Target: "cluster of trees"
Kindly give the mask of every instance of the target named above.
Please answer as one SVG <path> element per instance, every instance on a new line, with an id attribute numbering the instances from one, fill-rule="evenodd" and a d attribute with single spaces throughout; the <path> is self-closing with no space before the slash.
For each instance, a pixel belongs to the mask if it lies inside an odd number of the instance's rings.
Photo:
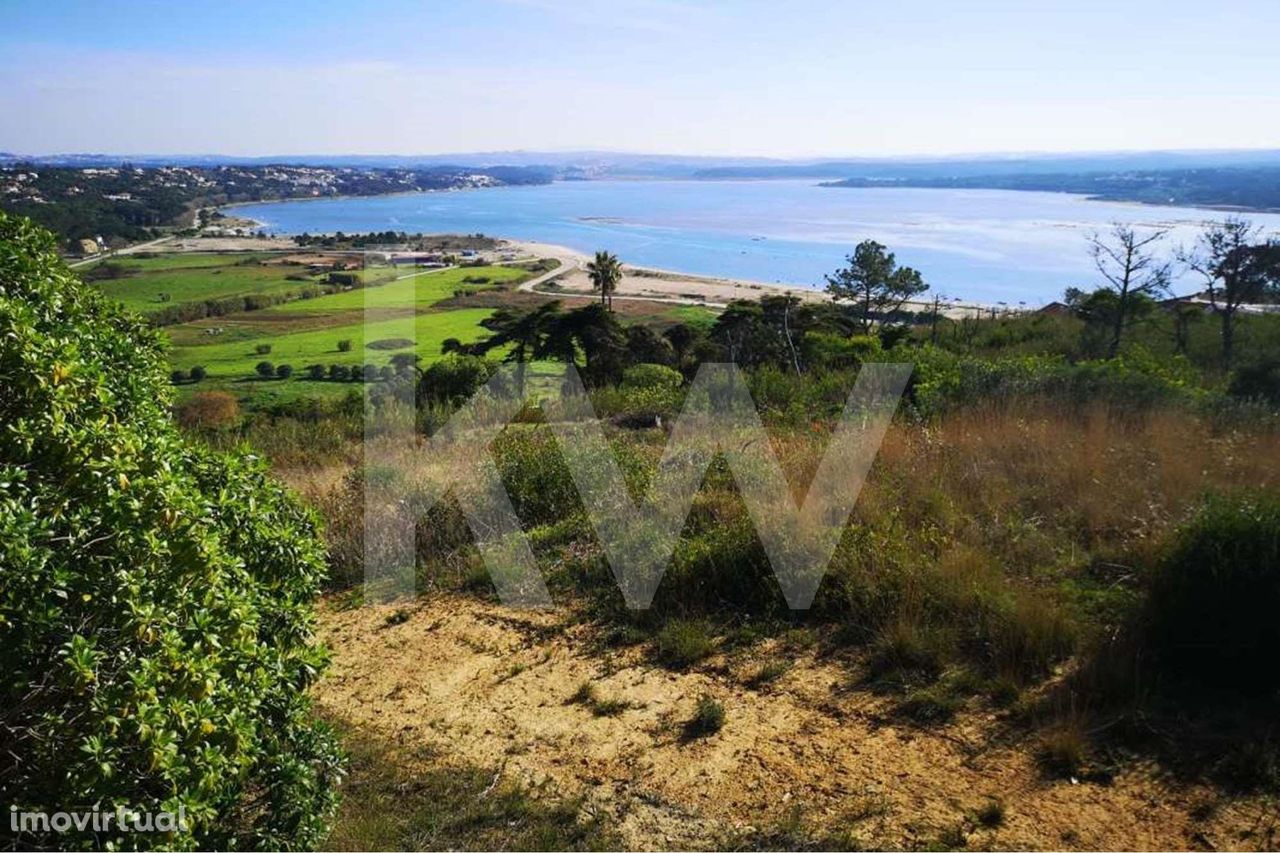
<path id="1" fill-rule="evenodd" d="M 207 371 L 202 365 L 197 365 L 192 367 L 189 371 L 178 369 L 173 370 L 170 375 L 170 380 L 173 384 L 198 383 L 207 378 Z"/>
<path id="2" fill-rule="evenodd" d="M 300 247 L 331 248 L 357 248 L 372 245 L 403 244 L 409 241 L 412 237 L 405 232 L 388 230 L 381 232 L 360 233 L 348 235 L 340 231 L 330 234 L 311 235 L 305 232 L 293 237 L 293 242 Z"/>
<path id="3" fill-rule="evenodd" d="M 896 317 L 906 302 L 929 288 L 918 271 L 898 265 L 893 254 L 874 241 L 865 241 L 848 258 L 848 266 L 828 277 L 828 290 L 837 301 L 810 302 L 788 293 L 732 302 L 710 326 L 676 323 L 660 333 L 645 325 L 622 325 L 612 311 L 612 299 L 623 272 L 618 258 L 609 252 L 598 252 L 586 268 L 601 302 L 566 311 L 557 300 L 530 310 L 501 309 L 481 323 L 491 334 L 479 342 L 465 345 L 453 338 L 444 343 L 443 352 L 480 356 L 503 349 L 505 361 L 517 364 L 517 382 L 524 383 L 525 363 L 536 360 L 584 361 L 583 380 L 595 386 L 617 383 L 628 366 L 658 363 L 690 374 L 702 361 L 731 361 L 748 366 L 773 364 L 800 374 L 813 367 L 840 367 L 856 364 L 883 344 L 891 345 L 907 331 L 884 321 Z"/>
<path id="4" fill-rule="evenodd" d="M 156 326 L 175 325 L 213 317 L 220 317 L 243 312 L 260 310 L 302 298 L 317 295 L 317 291 L 305 289 L 299 292 L 254 293 L 197 301 L 169 304 L 148 314 L 149 321 Z"/>
<path id="5" fill-rule="evenodd" d="M 1090 332 L 1104 339 L 1104 355 L 1115 358 L 1132 326 L 1150 317 L 1160 297 L 1167 296 L 1174 262 L 1202 277 L 1208 302 L 1220 325 L 1221 364 L 1228 371 L 1236 362 L 1236 335 L 1242 306 L 1280 300 L 1280 241 L 1263 238 L 1261 229 L 1238 217 L 1208 226 L 1194 247 L 1179 249 L 1170 261 L 1158 250 L 1168 233 L 1164 228 L 1140 232 L 1128 225 L 1116 224 L 1108 235 L 1094 235 L 1089 242 L 1096 267 L 1106 284 L 1091 291 L 1068 289 L 1066 303 L 1085 321 Z M 1173 304 L 1174 333 L 1179 352 L 1186 352 L 1187 326 L 1203 310 L 1187 303 Z"/>

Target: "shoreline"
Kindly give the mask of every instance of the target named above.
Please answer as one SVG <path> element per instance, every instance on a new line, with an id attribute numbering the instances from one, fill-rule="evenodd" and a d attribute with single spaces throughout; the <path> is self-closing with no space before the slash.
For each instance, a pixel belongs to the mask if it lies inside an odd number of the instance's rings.
<path id="1" fill-rule="evenodd" d="M 645 300 L 720 309 L 735 299 L 757 301 L 761 296 L 789 294 L 807 302 L 829 302 L 832 298 L 823 290 L 818 288 L 696 274 L 624 264 L 622 277 L 614 298 Z M 549 297 L 562 296 L 594 296 L 584 265 L 592 259 L 589 254 L 557 244 L 497 237 L 501 246 L 538 257 L 550 257 L 560 261 L 560 266 L 554 274 L 545 277 L 546 282 L 526 282 L 519 287 L 521 291 Z M 938 305 L 940 315 L 957 319 L 996 311 L 1001 314 L 1027 313 L 1036 309 L 1012 309 L 1006 306 L 970 301 L 941 300 Z M 932 310 L 933 300 L 912 301 L 903 304 L 903 310 Z M 561 287 L 557 290 L 548 290 L 534 285 L 553 281 Z"/>
<path id="2" fill-rule="evenodd" d="M 676 298 L 694 305 L 703 300 L 710 304 L 721 304 L 735 298 L 754 299 L 765 293 L 791 292 L 803 299 L 827 299 L 820 283 L 771 282 L 656 267 L 646 267 L 626 264 L 627 272 L 617 294 L 628 298 L 645 297 L 667 301 Z M 314 196 L 237 202 L 216 206 L 213 210 L 232 212 L 250 205 L 266 205 L 283 203 L 387 198 L 435 193 L 515 188 L 510 185 L 503 187 L 472 187 L 449 189 L 415 190 L 375 194 Z M 1077 193 L 1051 193 L 1083 201 L 1133 206 L 1155 211 L 1162 208 L 1203 211 L 1207 222 L 1214 212 L 1244 214 L 1253 213 L 1274 215 L 1272 211 L 1223 207 L 1195 206 L 1109 199 Z M 979 310 L 1016 313 L 1034 310 L 1055 300 L 1047 297 L 1019 308 L 994 302 L 949 299 L 941 303 L 945 308 L 968 316 Z M 579 267 L 590 254 L 586 251 L 524 238 L 513 234 L 485 234 L 511 246 L 540 247 L 552 257 L 571 258 Z M 270 230 L 273 226 L 260 219 L 232 214 L 251 225 L 244 230 Z M 996 188 L 971 188 L 977 192 L 1046 192 L 1039 190 L 1015 190 Z M 682 183 L 694 182 L 721 183 L 722 179 L 678 179 Z M 814 187 L 840 189 L 844 187 L 826 185 L 814 180 Z M 272 233 L 294 237 L 295 232 L 281 229 Z M 933 307 L 932 300 L 911 305 Z M 912 187 L 922 191 L 948 188 Z M 570 292 L 584 289 L 580 286 L 565 288 Z M 753 183 L 780 179 L 760 178 Z M 316 231 L 321 234 L 334 232 Z"/>

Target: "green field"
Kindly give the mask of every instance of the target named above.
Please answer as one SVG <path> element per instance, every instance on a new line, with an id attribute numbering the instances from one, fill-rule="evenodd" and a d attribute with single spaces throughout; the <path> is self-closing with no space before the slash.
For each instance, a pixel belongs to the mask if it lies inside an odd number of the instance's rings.
<path id="1" fill-rule="evenodd" d="M 301 300 L 274 307 L 265 313 L 311 313 L 323 311 L 398 308 L 421 308 L 453 296 L 455 291 L 482 287 L 491 284 L 516 282 L 529 276 L 528 272 L 518 267 L 495 267 L 454 268 L 405 274 L 409 277 L 365 289 L 358 289 L 309 300 Z M 383 272 L 385 267 L 363 271 L 368 274 Z"/>
<path id="2" fill-rule="evenodd" d="M 205 367 L 213 378 L 241 378 L 253 375 L 256 364 L 265 360 L 277 364 L 291 364 L 297 371 L 312 363 L 351 365 L 365 363 L 386 364 L 396 352 L 417 351 L 426 362 L 440 356 L 441 343 L 452 336 L 468 342 L 484 334 L 478 323 L 491 314 L 491 309 L 477 308 L 414 314 L 368 322 L 358 322 L 284 334 L 261 334 L 253 338 L 191 346 L 175 346 L 170 359 L 177 368 L 188 369 L 197 364 Z M 367 344 L 395 339 L 416 339 L 416 348 L 372 349 Z M 338 342 L 342 340 L 351 340 L 352 346 L 349 352 L 339 352 Z M 270 354 L 258 354 L 254 347 L 259 343 L 271 345 Z"/>
<path id="3" fill-rule="evenodd" d="M 419 271 L 374 267 L 356 273 L 369 286 L 289 301 L 269 308 L 201 319 L 163 327 L 171 342 L 170 361 L 175 369 L 187 371 L 198 365 L 208 372 L 205 381 L 180 385 L 179 395 L 216 388 L 230 390 L 250 405 L 307 397 L 326 397 L 348 393 L 352 384 L 306 379 L 308 365 L 385 365 L 398 353 L 416 352 L 425 364 L 439 358 L 445 338 L 474 341 L 486 334 L 479 324 L 493 312 L 491 308 L 436 309 L 435 305 L 458 294 L 519 282 L 531 273 L 517 267 L 491 266 Z M 300 293 L 305 287 L 324 285 L 324 275 L 306 276 L 300 266 L 262 263 L 272 256 L 261 253 L 216 254 L 190 253 L 113 260 L 118 276 L 97 281 L 102 290 L 135 311 L 150 313 L 172 305 L 256 293 Z M 294 368 L 290 379 L 262 380 L 255 368 L 262 361 Z M 339 350 L 339 341 L 351 341 L 349 350 Z M 415 342 L 395 347 L 396 340 Z M 257 348 L 270 346 L 270 352 L 260 353 Z"/>
<path id="4" fill-rule="evenodd" d="M 307 286 L 307 281 L 288 280 L 287 276 L 303 274 L 300 267 L 288 265 L 265 265 L 260 262 L 267 256 L 258 254 L 193 254 L 186 255 L 167 255 L 154 258 L 115 258 L 108 263 L 124 269 L 124 277 L 100 280 L 97 285 L 109 296 L 120 301 L 129 309 L 146 314 L 177 304 L 259 293 L 281 293 Z M 86 272 L 92 275 L 92 267 Z"/>
<path id="5" fill-rule="evenodd" d="M 676 322 L 685 323 L 689 325 L 708 329 L 714 324 L 719 312 L 703 306 L 685 305 L 672 308 L 667 314 Z"/>

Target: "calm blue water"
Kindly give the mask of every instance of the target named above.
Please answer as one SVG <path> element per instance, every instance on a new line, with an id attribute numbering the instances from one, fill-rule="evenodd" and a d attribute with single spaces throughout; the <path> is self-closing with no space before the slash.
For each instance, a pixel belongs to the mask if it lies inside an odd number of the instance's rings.
<path id="1" fill-rule="evenodd" d="M 698 274 L 821 287 L 824 274 L 838 267 L 857 242 L 870 237 L 888 245 L 901 262 L 919 268 L 933 288 L 946 296 L 976 301 L 1039 304 L 1059 297 L 1066 286 L 1093 286 L 1099 281 L 1086 247 L 1086 235 L 1115 221 L 1173 228 L 1167 245 L 1191 244 L 1201 224 L 1222 215 L 1213 211 L 1096 202 L 1065 194 L 978 190 L 821 188 L 813 180 L 786 181 L 598 181 L 391 196 L 272 203 L 241 207 L 235 213 L 262 221 L 270 231 L 281 233 L 365 232 L 391 229 L 427 233 L 471 233 L 555 243 L 586 252 L 607 248 L 631 264 Z M 1280 215 L 1252 214 L 1255 223 L 1280 231 Z M 1187 278 L 1179 290 L 1193 289 L 1197 283 Z"/>

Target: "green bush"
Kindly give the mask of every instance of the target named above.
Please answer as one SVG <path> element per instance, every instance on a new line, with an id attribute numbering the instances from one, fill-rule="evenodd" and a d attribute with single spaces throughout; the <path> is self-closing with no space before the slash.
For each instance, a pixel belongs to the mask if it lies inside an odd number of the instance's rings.
<path id="1" fill-rule="evenodd" d="M 1280 404 L 1280 357 L 1272 356 L 1243 366 L 1236 371 L 1230 382 L 1230 393 L 1234 396 L 1250 399 L 1264 400 L 1271 403 Z"/>
<path id="2" fill-rule="evenodd" d="M 517 514 L 525 524 L 534 525 L 554 523 L 581 512 L 581 501 L 575 484 L 554 437 L 547 428 L 539 426 L 510 425 L 492 443 L 491 452 Z"/>
<path id="3" fill-rule="evenodd" d="M 188 827 L 174 836 L 131 833 L 21 838 L 18 846 L 307 847 L 323 839 L 335 806 L 340 754 L 328 729 L 310 720 L 306 690 L 322 670 L 325 654 L 314 642 L 312 604 L 324 566 L 313 518 L 252 460 L 223 456 L 184 442 L 169 418 L 166 367 L 160 337 L 75 278 L 56 256 L 52 237 L 23 219 L 0 214 L 0 623 L 0 801 L 22 809 L 52 812 L 74 807 L 186 812 Z"/>
<path id="4" fill-rule="evenodd" d="M 881 354 L 880 340 L 872 336 L 857 336 L 847 337 L 830 333 L 810 331 L 805 334 L 801 343 L 801 350 L 805 363 L 812 368 L 829 369 L 840 369 L 858 367 L 864 362 L 877 360 Z"/>
<path id="5" fill-rule="evenodd" d="M 423 371 L 419 384 L 419 400 L 425 403 L 445 403 L 455 406 L 463 404 L 486 384 L 500 366 L 494 361 L 476 356 L 452 354 L 432 364 Z"/>
<path id="6" fill-rule="evenodd" d="M 1183 526 L 1153 578 L 1149 608 L 1150 635 L 1160 668 L 1191 686 L 1211 685 L 1247 693 L 1266 693 L 1280 688 L 1280 672 L 1275 663 L 1275 651 L 1280 648 L 1280 535 L 1280 500 L 1274 494 L 1244 494 L 1210 497 L 1193 519 Z"/>
<path id="7" fill-rule="evenodd" d="M 725 723 L 726 715 L 723 704 L 708 694 L 704 694 L 699 697 L 693 716 L 685 724 L 685 734 L 686 738 L 704 737 L 714 734 L 722 729 Z"/>
<path id="8" fill-rule="evenodd" d="M 655 638 L 655 652 L 658 659 L 667 666 L 678 669 L 688 667 L 713 654 L 714 646 L 707 623 L 680 619 L 672 619 L 664 625 Z"/>
<path id="9" fill-rule="evenodd" d="M 1115 402 L 1133 411 L 1168 402 L 1196 402 L 1203 397 L 1194 371 L 1186 360 L 1180 357 L 1160 359 L 1135 346 L 1121 358 L 1073 363 L 1057 356 L 1031 356 L 996 358 L 960 355 L 932 346 L 898 348 L 886 355 L 886 360 L 912 362 L 915 367 L 907 389 L 907 398 L 918 413 L 931 416 L 977 401 L 1039 395 L 1080 403 L 1096 401 Z"/>
<path id="10" fill-rule="evenodd" d="M 678 390 L 683 384 L 683 377 L 677 370 L 661 364 L 650 364 L 646 363 L 635 365 L 624 370 L 621 383 L 621 387 L 625 389 L 646 389 L 672 391 Z"/>

